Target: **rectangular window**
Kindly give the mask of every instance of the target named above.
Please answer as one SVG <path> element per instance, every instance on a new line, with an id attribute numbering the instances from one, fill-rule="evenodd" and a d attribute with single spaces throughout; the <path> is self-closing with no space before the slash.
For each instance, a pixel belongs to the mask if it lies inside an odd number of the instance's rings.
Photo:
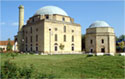
<path id="1" fill-rule="evenodd" d="M 64 35 L 64 42 L 66 42 L 66 35 Z"/>
<path id="2" fill-rule="evenodd" d="M 102 38 L 102 43 L 104 43 L 104 40 Z"/>
<path id="3" fill-rule="evenodd" d="M 34 18 L 33 17 L 32 22 L 34 22 Z"/>
<path id="4" fill-rule="evenodd" d="M 32 43 L 31 46 L 30 50 L 32 51 Z"/>
<path id="5" fill-rule="evenodd" d="M 26 44 L 27 42 L 27 36 L 26 38 Z"/>
<path id="6" fill-rule="evenodd" d="M 27 50 L 27 44 L 26 46 L 26 52 Z"/>
<path id="7" fill-rule="evenodd" d="M 36 42 L 38 42 L 38 35 L 36 35 Z"/>
<path id="8" fill-rule="evenodd" d="M 91 45 L 93 42 L 93 40 L 90 40 Z"/>
<path id="9" fill-rule="evenodd" d="M 72 51 L 74 51 L 74 47 L 72 45 Z"/>
<path id="10" fill-rule="evenodd" d="M 32 37 L 31 35 L 30 40 L 32 43 Z"/>
<path id="11" fill-rule="evenodd" d="M 57 41 L 57 34 L 55 34 L 55 41 Z"/>
<path id="12" fill-rule="evenodd" d="M 66 32 L 66 26 L 64 26 L 64 32 Z"/>
<path id="13" fill-rule="evenodd" d="M 36 33 L 38 30 L 38 28 L 36 28 Z"/>
<path id="14" fill-rule="evenodd" d="M 32 34 L 32 28 L 31 26 L 30 31 Z"/>
<path id="15" fill-rule="evenodd" d="M 38 51 L 38 47 L 36 47 L 36 51 Z"/>
<path id="16" fill-rule="evenodd" d="M 74 36 L 72 36 L 72 42 L 74 42 Z"/>

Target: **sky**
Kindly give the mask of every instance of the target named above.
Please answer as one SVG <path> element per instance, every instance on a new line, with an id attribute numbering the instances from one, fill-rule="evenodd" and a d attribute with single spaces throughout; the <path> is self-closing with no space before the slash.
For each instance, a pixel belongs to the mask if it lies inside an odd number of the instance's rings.
<path id="1" fill-rule="evenodd" d="M 1 4 L 0 9 L 1 7 L 0 16 L 0 40 L 7 40 L 9 37 L 12 40 L 14 40 L 14 36 L 17 35 L 18 30 L 19 8 L 18 10 L 19 5 L 24 5 L 24 22 L 26 23 L 27 20 L 34 15 L 37 10 L 45 6 L 51 5 L 59 7 L 63 9 L 70 17 L 74 18 L 75 23 L 77 23 L 81 25 L 82 29 L 82 34 L 84 34 L 86 33 L 86 29 L 94 22 L 99 20 L 104 21 L 106 21 L 110 26 L 114 28 L 116 36 L 118 36 L 118 37 L 123 34 L 125 34 L 124 29 L 125 29 L 124 20 L 125 16 L 124 15 L 124 2 L 122 1 L 74 1 L 68 1 L 64 0 L 66 1 L 1 1 Z"/>

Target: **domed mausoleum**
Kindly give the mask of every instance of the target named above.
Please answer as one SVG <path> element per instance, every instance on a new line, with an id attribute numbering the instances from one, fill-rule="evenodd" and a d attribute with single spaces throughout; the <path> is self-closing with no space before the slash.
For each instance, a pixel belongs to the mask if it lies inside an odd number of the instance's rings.
<path id="1" fill-rule="evenodd" d="M 107 22 L 103 21 L 96 21 L 90 25 L 89 28 L 86 29 L 85 42 L 85 48 L 86 52 L 99 53 L 115 53 L 115 35 L 114 30 Z"/>
<path id="2" fill-rule="evenodd" d="M 26 24 L 24 26 L 24 6 L 20 5 L 22 6 L 19 6 L 19 28 L 18 35 L 16 37 L 18 40 L 18 45 L 19 51 L 28 52 L 35 52 L 49 53 L 53 54 L 54 53 L 75 53 L 81 52 L 81 28 L 80 24 L 75 23 L 73 18 L 72 18 L 62 9 L 58 7 L 54 6 L 46 6 L 39 9 L 35 12 L 34 12 L 33 16 L 28 19 Z"/>

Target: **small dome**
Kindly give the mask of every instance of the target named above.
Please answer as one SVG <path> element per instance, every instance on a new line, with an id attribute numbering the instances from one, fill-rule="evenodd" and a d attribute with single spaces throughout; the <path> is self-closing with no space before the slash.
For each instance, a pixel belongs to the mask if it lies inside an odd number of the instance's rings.
<path id="1" fill-rule="evenodd" d="M 54 6 L 46 6 L 44 7 L 43 7 L 38 10 L 37 11 L 35 14 L 36 15 L 41 15 L 50 14 L 48 15 L 54 14 L 58 14 L 66 16 L 68 16 L 68 14 L 62 9 L 58 7 Z"/>
<path id="2" fill-rule="evenodd" d="M 110 26 L 107 22 L 103 21 L 96 21 L 90 25 L 89 28 L 98 27 L 110 27 Z"/>

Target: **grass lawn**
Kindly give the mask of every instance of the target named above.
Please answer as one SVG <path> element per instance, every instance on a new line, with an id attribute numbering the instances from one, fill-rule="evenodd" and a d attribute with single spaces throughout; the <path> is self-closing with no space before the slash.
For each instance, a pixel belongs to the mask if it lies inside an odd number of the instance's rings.
<path id="1" fill-rule="evenodd" d="M 124 68 L 125 70 L 124 56 L 96 56 L 88 57 L 85 55 L 30 55 L 22 54 L 15 57 L 15 59 L 11 59 L 13 58 L 9 56 L 9 57 L 5 54 L 1 54 L 1 64 L 3 64 L 5 60 L 10 59 L 11 63 L 12 62 L 18 63 L 16 64 L 21 67 L 25 65 L 27 66 L 31 64 L 33 64 L 35 69 L 34 74 L 37 74 L 38 72 L 44 74 L 53 74 L 55 77 L 60 78 L 72 78 L 70 79 L 77 78 L 75 79 L 82 78 L 123 78 L 125 77 L 124 73 L 125 75 Z"/>

